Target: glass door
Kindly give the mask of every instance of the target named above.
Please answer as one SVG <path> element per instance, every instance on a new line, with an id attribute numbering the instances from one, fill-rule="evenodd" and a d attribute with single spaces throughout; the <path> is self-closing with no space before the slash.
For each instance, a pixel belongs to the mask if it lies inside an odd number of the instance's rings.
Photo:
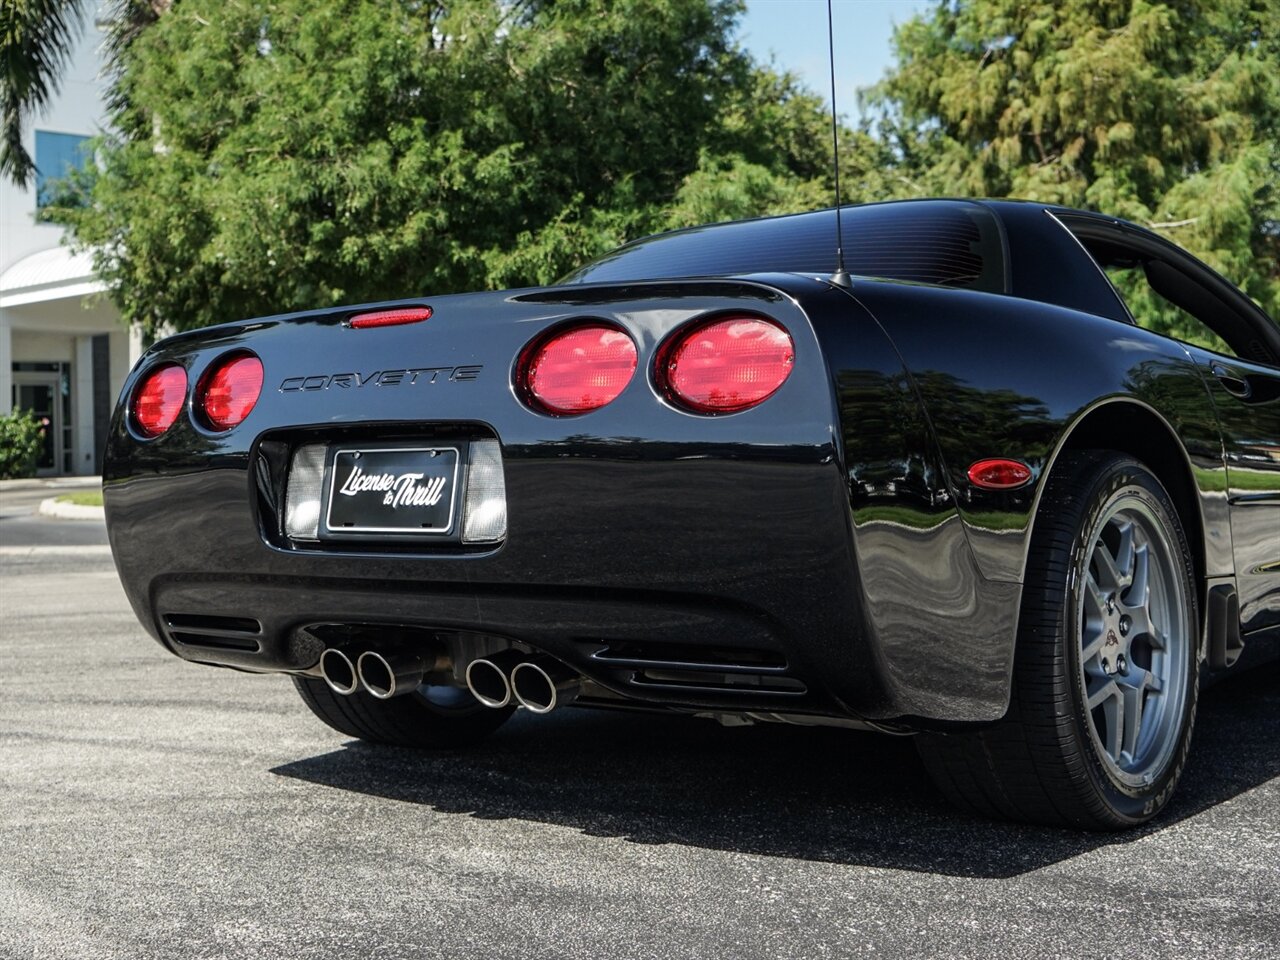
<path id="1" fill-rule="evenodd" d="M 63 404 L 59 402 L 62 382 L 57 374 L 39 374 L 15 372 L 13 390 L 13 408 L 27 410 L 46 422 L 43 445 L 37 464 L 37 475 L 44 476 L 60 474 L 64 465 L 64 455 L 65 442 L 62 412 Z"/>

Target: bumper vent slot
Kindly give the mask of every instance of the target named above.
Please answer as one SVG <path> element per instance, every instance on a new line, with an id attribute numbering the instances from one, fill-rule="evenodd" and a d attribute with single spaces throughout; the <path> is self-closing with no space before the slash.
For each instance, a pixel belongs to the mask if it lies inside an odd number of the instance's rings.
<path id="1" fill-rule="evenodd" d="M 636 672 L 629 682 L 636 686 L 722 692 L 761 693 L 791 695 L 804 695 L 807 691 L 806 685 L 796 678 L 784 676 L 737 673 L 719 673 L 686 671 L 645 670 Z"/>
<path id="2" fill-rule="evenodd" d="M 694 693 L 727 693 L 793 696 L 801 696 L 808 692 L 805 682 L 787 675 L 788 665 L 784 656 L 778 652 L 760 649 L 711 647 L 688 644 L 648 643 L 628 641 L 596 646 L 590 658 L 604 668 L 618 671 L 624 682 L 631 686 Z"/>
<path id="3" fill-rule="evenodd" d="M 705 647 L 696 645 L 672 644 L 652 644 L 636 642 L 613 643 L 596 650 L 592 655 L 592 659 L 609 666 L 623 668 L 686 671 L 708 671 L 720 673 L 765 674 L 784 673 L 787 669 L 786 659 L 780 654 L 773 651 L 754 649 Z"/>
<path id="4" fill-rule="evenodd" d="M 262 633 L 261 623 L 255 619 L 249 618 L 170 613 L 163 616 L 166 631 L 171 640 L 184 645 L 218 649 L 258 652 L 261 648 L 259 639 Z"/>

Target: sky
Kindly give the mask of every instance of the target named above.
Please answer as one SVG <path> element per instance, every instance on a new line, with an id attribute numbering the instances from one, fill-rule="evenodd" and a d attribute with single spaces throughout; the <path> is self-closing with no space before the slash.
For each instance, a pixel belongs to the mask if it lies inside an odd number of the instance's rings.
<path id="1" fill-rule="evenodd" d="M 760 61 L 767 63 L 772 53 L 778 67 L 796 72 L 808 86 L 829 100 L 829 89 L 826 0 L 747 0 L 747 9 L 739 24 L 739 37 L 746 48 Z M 837 99 L 840 113 L 852 121 L 859 118 L 855 91 L 879 80 L 891 62 L 890 40 L 893 26 L 934 5 L 930 0 L 834 0 L 832 17 L 835 50 Z"/>

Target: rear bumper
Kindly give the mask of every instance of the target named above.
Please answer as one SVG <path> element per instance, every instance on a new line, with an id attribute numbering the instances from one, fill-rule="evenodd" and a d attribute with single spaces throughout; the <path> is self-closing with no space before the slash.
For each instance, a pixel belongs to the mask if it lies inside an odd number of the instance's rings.
<path id="1" fill-rule="evenodd" d="M 107 486 L 109 525 L 117 566 L 137 615 L 159 641 L 185 659 L 258 671 L 308 672 L 316 666 L 326 624 L 408 627 L 525 643 L 555 655 L 606 687 L 644 702 L 729 709 L 783 709 L 857 716 L 884 716 L 897 712 L 877 682 L 862 626 L 844 491 L 834 461 L 813 450 L 788 462 L 727 460 L 506 459 L 510 527 L 507 541 L 495 549 L 417 554 L 282 549 L 263 536 L 251 470 L 230 468 L 130 478 Z M 703 664 L 671 684 L 654 680 L 654 671 L 618 666 L 617 658 Z M 238 629 L 235 619 L 258 622 Z"/>

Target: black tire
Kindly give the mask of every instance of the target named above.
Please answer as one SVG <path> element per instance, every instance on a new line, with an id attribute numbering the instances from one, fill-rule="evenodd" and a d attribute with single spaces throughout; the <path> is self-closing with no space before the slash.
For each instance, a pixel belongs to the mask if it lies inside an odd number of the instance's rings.
<path id="1" fill-rule="evenodd" d="M 1175 506 L 1156 476 L 1138 461 L 1107 451 L 1068 451 L 1056 462 L 1039 506 L 1025 575 L 1010 706 L 1003 721 L 972 731 L 918 736 L 918 750 L 932 778 L 952 802 L 979 815 L 1093 830 L 1121 830 L 1150 820 L 1165 806 L 1183 771 L 1194 725 L 1201 655 L 1200 624 L 1191 552 Z M 1149 622 L 1168 621 L 1142 634 L 1137 624 L 1143 613 L 1132 605 L 1141 596 Z M 1128 588 L 1113 574 L 1136 556 Z M 1100 549 L 1115 554 L 1116 564 L 1108 569 Z M 1129 729 L 1135 741 L 1129 752 L 1123 749 Z M 1128 710 L 1135 685 L 1137 714 Z M 1161 602 L 1155 609 L 1156 582 Z"/>
<path id="2" fill-rule="evenodd" d="M 424 688 L 412 694 L 381 700 L 361 691 L 348 695 L 337 694 L 323 680 L 295 677 L 293 681 L 303 701 L 320 720 L 341 733 L 372 743 L 421 748 L 454 749 L 473 745 L 496 731 L 515 712 L 513 707 L 494 709 L 482 706 L 465 691 L 454 691 L 450 688 Z M 448 690 L 448 702 L 438 702 L 428 697 L 427 690 L 443 693 Z"/>

